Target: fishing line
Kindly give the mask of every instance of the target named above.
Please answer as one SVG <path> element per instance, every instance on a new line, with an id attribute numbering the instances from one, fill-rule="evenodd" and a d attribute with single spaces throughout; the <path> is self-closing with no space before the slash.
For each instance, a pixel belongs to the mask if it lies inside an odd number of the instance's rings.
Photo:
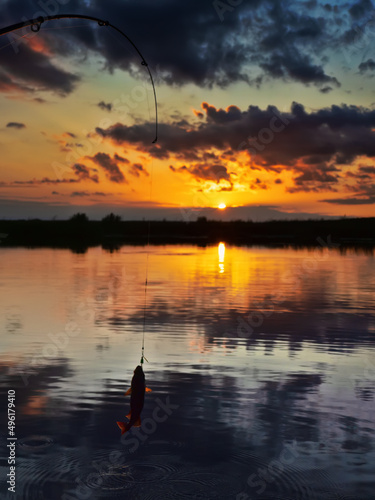
<path id="1" fill-rule="evenodd" d="M 47 21 L 61 19 L 83 19 L 97 22 L 100 27 L 110 27 L 125 38 L 130 43 L 141 58 L 141 64 L 147 68 L 153 91 L 155 108 L 155 139 L 151 142 L 156 143 L 158 138 L 158 116 L 156 92 L 153 77 L 150 69 L 145 59 L 139 49 L 129 37 L 120 29 L 107 21 L 95 17 L 77 14 L 60 14 L 50 16 L 40 17 L 11 25 L 4 28 L 0 29 L 0 36 L 30 26 L 31 31 L 35 33 L 39 32 L 44 22 Z M 148 222 L 147 248 L 146 271 L 144 302 L 143 329 L 142 340 L 142 345 L 141 366 L 143 363 L 144 359 L 147 360 L 144 355 L 144 349 L 146 320 L 147 298 L 148 272 L 149 249 L 150 233 L 150 219 Z M 150 185 L 150 201 L 151 203 L 152 191 L 153 160 L 152 158 Z M 150 116 L 150 110 L 148 94 L 146 89 L 147 100 Z M 62 29 L 79 27 L 80 26 L 70 26 Z M 86 27 L 86 25 L 84 25 L 80 27 Z"/>
<path id="2" fill-rule="evenodd" d="M 151 228 L 151 224 L 149 219 L 147 226 L 147 238 L 146 255 L 145 276 L 144 295 L 143 316 L 142 339 L 141 355 L 140 364 L 143 365 L 145 359 L 148 363 L 148 361 L 144 354 L 145 337 L 146 331 L 147 309 L 147 295 L 148 281 L 149 259 L 150 232 Z M 117 43 L 121 43 L 126 51 L 131 54 L 131 51 L 127 45 L 123 45 L 124 40 L 118 36 L 116 32 L 110 31 L 109 30 L 109 34 L 113 39 Z M 145 90 L 149 119 L 151 122 L 151 110 L 149 96 L 149 90 L 150 90 L 143 80 L 141 84 Z M 153 176 L 153 165 L 154 161 L 152 157 L 151 164 L 150 174 L 149 201 L 151 202 L 152 198 Z"/>
<path id="3" fill-rule="evenodd" d="M 7 47 L 16 43 L 18 44 L 19 42 L 18 40 L 14 40 L 1 47 L 0 50 L 2 50 Z M 26 40 L 30 38 L 31 39 L 30 33 L 28 33 L 26 34 L 18 37 L 20 38 L 24 38 Z"/>
<path id="4" fill-rule="evenodd" d="M 150 227 L 151 223 L 148 219 L 147 243 L 146 260 L 146 278 L 145 282 L 144 303 L 143 328 L 142 341 L 142 346 L 141 365 L 143 365 L 143 359 L 148 360 L 144 356 L 144 345 L 146 325 L 147 300 L 148 273 L 149 257 L 150 233 Z M 150 177 L 149 200 L 151 206 L 152 195 L 153 179 L 153 174 L 154 160 L 151 155 L 151 170 Z M 150 101 L 149 103 L 148 89 L 146 88 L 147 103 L 149 114 L 149 118 L 151 118 Z"/>

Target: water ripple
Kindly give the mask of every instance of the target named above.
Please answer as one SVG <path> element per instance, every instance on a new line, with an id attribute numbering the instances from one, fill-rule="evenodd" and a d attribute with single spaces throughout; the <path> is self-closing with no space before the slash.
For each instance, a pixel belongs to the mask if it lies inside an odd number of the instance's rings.
<path id="1" fill-rule="evenodd" d="M 34 436 L 29 436 L 18 440 L 18 447 L 26 451 L 30 451 L 34 452 L 37 451 L 42 450 L 51 446 L 54 442 L 52 438 L 48 436 L 40 435 L 32 435 Z"/>

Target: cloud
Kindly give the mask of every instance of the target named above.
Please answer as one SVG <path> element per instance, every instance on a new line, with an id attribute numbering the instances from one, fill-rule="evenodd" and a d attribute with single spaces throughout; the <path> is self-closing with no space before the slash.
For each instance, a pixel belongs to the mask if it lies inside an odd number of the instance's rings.
<path id="1" fill-rule="evenodd" d="M 374 8 L 371 1 L 369 0 L 359 0 L 359 1 L 355 3 L 349 8 L 349 12 L 353 19 L 357 20 L 361 18 Z"/>
<path id="2" fill-rule="evenodd" d="M 323 84 L 325 89 L 328 88 L 327 84 L 334 85 L 339 88 L 341 85 L 337 78 L 329 76 L 323 70 L 322 66 L 313 63 L 310 55 L 301 55 L 298 51 L 286 49 L 283 53 L 274 51 L 267 59 L 260 63 L 261 67 L 268 76 L 285 80 L 294 80 L 307 85 L 312 83 L 319 86 Z"/>
<path id="3" fill-rule="evenodd" d="M 66 203 L 59 201 L 39 201 L 31 200 L 25 201 L 17 199 L 0 199 L 1 217 L 9 219 L 23 219 L 26 212 L 30 218 L 50 219 L 52 214 L 60 219 L 67 219 L 77 212 L 85 212 L 91 220 L 100 220 L 109 213 L 114 211 L 113 203 L 94 203 L 83 205 L 79 203 L 80 198 L 78 195 L 76 204 Z M 197 216 L 205 216 L 210 219 L 239 220 L 237 219 L 260 221 L 268 220 L 303 219 L 320 218 L 325 215 L 318 213 L 303 213 L 295 207 L 293 213 L 290 209 L 287 213 L 284 206 L 258 205 L 229 208 L 221 212 L 215 208 L 206 208 L 198 209 Z M 162 206 L 157 203 L 150 204 L 143 202 L 122 204 L 116 205 L 116 214 L 120 215 L 123 220 L 148 220 L 151 216 L 153 220 L 181 220 L 181 206 Z M 194 207 L 185 209 L 194 213 Z"/>
<path id="4" fill-rule="evenodd" d="M 110 157 L 107 153 L 98 152 L 94 157 L 87 157 L 102 168 L 105 172 L 108 179 L 113 182 L 118 183 L 128 183 L 123 173 L 120 169 L 115 160 Z"/>
<path id="5" fill-rule="evenodd" d="M 114 159 L 122 163 L 128 164 L 131 162 L 128 159 L 120 156 L 116 153 L 115 152 Z"/>
<path id="6" fill-rule="evenodd" d="M 29 187 L 46 184 L 75 184 L 85 180 L 89 180 L 98 183 L 99 181 L 98 175 L 94 173 L 96 170 L 88 167 L 83 164 L 77 163 L 72 166 L 72 169 L 76 177 L 77 178 L 55 179 L 50 179 L 49 177 L 45 177 L 41 179 L 34 179 L 23 181 L 16 180 L 8 183 L 4 183 L 4 187 L 16 187 L 27 186 Z M 58 194 L 55 190 L 52 194 Z"/>
<path id="7" fill-rule="evenodd" d="M 47 54 L 34 50 L 30 44 L 26 43 L 21 43 L 18 48 L 18 53 L 16 54 L 12 51 L 3 51 L 1 59 L 0 84 L 0 91 L 5 92 L 12 92 L 17 91 L 22 92 L 51 91 L 61 96 L 65 96 L 71 93 L 75 89 L 76 85 L 80 80 L 79 76 L 64 70 L 56 66 Z"/>
<path id="8" fill-rule="evenodd" d="M 106 129 L 96 128 L 97 133 L 118 145 L 131 145 L 139 151 L 146 152 L 152 157 L 163 159 L 172 159 L 184 162 L 184 166 L 173 166 L 175 172 L 187 172 L 200 178 L 217 181 L 219 172 L 224 176 L 230 173 L 222 160 L 239 161 L 239 154 L 248 154 L 247 167 L 273 172 L 289 169 L 294 175 L 293 187 L 289 186 L 290 192 L 305 191 L 333 190 L 340 181 L 340 173 L 345 165 L 351 165 L 359 157 L 375 158 L 375 110 L 359 106 L 343 104 L 339 106 L 335 105 L 309 112 L 300 103 L 293 103 L 289 111 L 281 111 L 272 106 L 262 109 L 251 104 L 245 112 L 234 106 L 229 106 L 225 109 L 218 109 L 205 102 L 201 106 L 206 115 L 206 120 L 189 126 L 179 126 L 175 123 L 160 123 L 160 140 L 157 144 L 150 146 L 153 124 L 149 123 L 137 124 L 130 126 L 118 123 Z"/>
<path id="9" fill-rule="evenodd" d="M 112 109 L 112 104 L 110 103 L 106 103 L 103 101 L 101 101 L 96 105 L 102 109 L 110 112 Z"/>
<path id="10" fill-rule="evenodd" d="M 20 81 L 16 82 L 11 78 L 7 74 L 0 70 L 0 92 L 6 93 L 23 92 L 33 92 L 34 90 L 33 88 L 21 83 Z"/>
<path id="11" fill-rule="evenodd" d="M 327 61 L 325 57 L 330 41 L 343 35 L 353 19 L 360 19 L 368 13 L 371 5 L 370 0 L 350 1 L 345 5 L 345 11 L 350 11 L 350 16 L 342 16 L 339 8 L 323 2 L 288 2 L 281 0 L 249 0 L 232 4 L 220 2 L 227 6 L 223 13 L 215 5 L 219 2 L 204 2 L 197 0 L 187 2 L 172 2 L 165 0 L 155 3 L 144 0 L 130 4 L 121 0 L 113 0 L 105 4 L 105 17 L 109 19 L 127 19 L 126 33 L 131 39 L 138 40 L 141 34 L 140 48 L 147 47 L 147 60 L 159 62 L 153 69 L 155 80 L 173 86 L 193 83 L 201 87 L 224 87 L 237 82 L 246 82 L 251 85 L 260 85 L 267 79 L 294 81 L 305 85 L 338 86 L 339 82 L 334 75 L 329 75 L 325 68 Z M 107 70 L 111 72 L 118 68 L 146 78 L 146 73 L 141 71 L 138 54 L 131 50 L 124 51 L 125 42 L 114 41 L 112 37 L 103 36 L 94 24 L 88 24 L 86 28 L 54 33 L 54 37 L 46 37 L 48 48 L 51 52 L 65 57 L 69 55 L 100 55 L 103 59 Z M 99 0 L 90 0 L 90 11 L 99 17 L 104 16 L 103 3 Z M 66 73 L 60 83 L 60 91 L 67 94 L 77 82 L 72 81 Z M 8 0 L 3 7 L 4 16 L 13 19 L 18 15 L 12 1 Z M 81 12 L 78 1 L 69 6 L 72 12 Z M 105 110 L 111 111 L 111 104 L 101 101 L 98 105 Z"/>
<path id="12" fill-rule="evenodd" d="M 98 196 L 107 196 L 107 194 L 103 192 L 97 192 L 79 191 L 75 191 L 70 194 L 71 197 L 79 197 Z"/>
<path id="13" fill-rule="evenodd" d="M 112 0 L 103 6 L 102 0 L 90 0 L 90 12 L 94 15 L 114 20 L 127 18 L 126 34 L 133 40 L 137 40 L 148 61 L 157 61 L 156 67 L 150 65 L 155 81 L 172 86 L 191 84 L 207 88 L 224 87 L 241 81 L 257 87 L 270 80 L 294 82 L 307 86 L 315 84 L 324 94 L 341 85 L 336 74 L 330 74 L 328 69 L 333 50 L 358 46 L 358 40 L 365 36 L 363 26 L 374 9 L 371 0 L 348 0 L 344 6 L 330 4 L 325 1 L 252 0 L 233 2 L 204 2 L 197 0 L 186 2 L 172 2 L 164 0 L 153 4 L 146 0 L 131 3 L 120 0 Z M 146 81 L 147 75 L 140 66 L 138 54 L 129 47 L 124 51 L 127 42 L 104 36 L 95 24 L 88 23 L 85 29 L 57 30 L 53 34 L 43 33 L 42 50 L 36 42 L 16 43 L 20 54 L 26 60 L 32 51 L 30 64 L 39 70 L 32 73 L 28 70 L 19 75 L 14 75 L 14 68 L 7 68 L 6 74 L 0 75 L 0 90 L 7 91 L 17 88 L 21 91 L 32 91 L 36 89 L 48 89 L 63 95 L 69 94 L 79 82 L 79 77 L 58 67 L 52 56 L 83 58 L 99 56 L 103 61 L 105 69 L 110 72 L 120 68 Z M 2 17 L 13 21 L 19 17 L 18 1 L 9 0 L 2 3 Z M 70 0 L 70 12 L 81 13 L 79 2 Z M 109 112 L 113 110 L 113 104 L 101 101 L 96 105 Z M 74 21 L 64 21 L 66 26 L 73 26 Z M 223 11 L 217 4 L 226 5 Z"/>
<path id="14" fill-rule="evenodd" d="M 324 94 L 326 94 L 332 91 L 334 89 L 330 86 L 324 86 L 326 87 L 322 87 L 319 91 Z"/>
<path id="15" fill-rule="evenodd" d="M 214 106 L 209 105 L 207 102 L 203 102 L 201 106 L 205 111 L 208 121 L 212 121 L 215 123 L 229 123 L 233 121 L 237 121 L 241 119 L 242 115 L 240 109 L 236 106 L 232 105 L 227 107 L 226 110 L 220 109 L 217 110 Z"/>
<path id="16" fill-rule="evenodd" d="M 23 123 L 17 122 L 10 122 L 8 123 L 7 123 L 6 127 L 9 128 L 22 129 L 26 127 L 27 126 Z"/>
<path id="17" fill-rule="evenodd" d="M 99 179 L 97 174 L 91 174 L 91 173 L 93 169 L 91 169 L 83 164 L 77 163 L 72 166 L 72 168 L 76 176 L 81 180 L 90 180 L 98 184 L 99 180 Z"/>
<path id="18" fill-rule="evenodd" d="M 371 204 L 375 204 L 375 195 L 364 198 L 342 198 L 328 199 L 320 200 L 321 202 L 332 203 L 330 204 L 349 205 L 360 205 Z"/>
<path id="19" fill-rule="evenodd" d="M 66 131 L 68 132 L 65 132 L 61 135 L 64 137 L 76 138 L 77 137 L 76 134 Z"/>
<path id="20" fill-rule="evenodd" d="M 370 174 L 375 174 L 375 166 L 360 166 L 359 169 L 360 172 L 364 172 Z"/>
<path id="21" fill-rule="evenodd" d="M 22 188 L 26 187 L 30 188 L 41 185 L 48 184 L 54 185 L 59 184 L 72 184 L 80 182 L 80 180 L 71 178 L 65 179 L 51 179 L 47 177 L 41 179 L 34 179 L 23 181 L 17 180 L 9 182 L 0 182 L 0 188 Z M 52 194 L 58 194 L 58 191 L 53 191 Z"/>
<path id="22" fill-rule="evenodd" d="M 360 63 L 358 67 L 360 71 L 362 74 L 367 71 L 374 71 L 375 69 L 375 63 L 373 59 L 368 59 L 367 61 Z"/>
<path id="23" fill-rule="evenodd" d="M 54 184 L 68 184 L 80 182 L 78 181 L 80 180 L 72 178 L 64 179 L 51 179 L 47 177 L 45 177 L 41 179 L 34 179 L 26 181 L 14 181 L 9 185 L 27 185 Z"/>
<path id="24" fill-rule="evenodd" d="M 184 165 L 176 169 L 171 168 L 172 171 L 181 172 L 186 172 L 190 174 L 197 179 L 211 180 L 218 183 L 222 180 L 225 180 L 231 182 L 231 178 L 229 173 L 227 169 L 224 165 L 214 164 L 210 165 L 204 164 L 192 164 L 188 166 Z"/>
<path id="25" fill-rule="evenodd" d="M 229 106 L 226 110 L 218 110 L 212 106 L 205 105 L 207 120 L 198 126 L 180 127 L 175 124 L 160 123 L 160 142 L 149 148 L 149 140 L 152 135 L 153 124 L 147 123 L 129 126 L 118 123 L 106 129 L 97 128 L 96 132 L 103 137 L 110 139 L 116 144 L 133 144 L 141 150 L 147 151 L 151 156 L 167 158 L 173 153 L 200 151 L 215 148 L 223 151 L 228 148 L 235 152 L 241 150 L 256 150 L 265 163 L 271 165 L 278 162 L 276 156 L 285 164 L 291 164 L 303 156 L 319 156 L 321 161 L 334 158 L 335 154 L 342 153 L 341 161 L 348 155 L 362 155 L 373 156 L 375 151 L 372 129 L 375 125 L 375 111 L 358 106 L 336 105 L 308 113 L 302 104 L 293 103 L 290 112 L 281 112 L 276 107 L 270 106 L 263 110 L 251 104 L 246 111 L 236 112 L 236 121 L 231 117 L 231 127 L 225 126 L 232 112 Z M 258 140 L 251 141 L 252 137 Z"/>
<path id="26" fill-rule="evenodd" d="M 360 165 L 357 172 L 347 172 L 347 177 L 355 183 L 345 185 L 346 191 L 354 192 L 354 196 L 350 196 L 343 198 L 336 198 L 321 200 L 331 204 L 352 205 L 356 205 L 375 204 L 375 182 L 370 182 L 375 180 L 375 167 L 372 166 Z"/>
<path id="27" fill-rule="evenodd" d="M 51 179 L 47 177 L 40 179 L 35 179 L 24 181 L 19 181 L 17 180 L 6 184 L 7 187 L 24 186 L 29 186 L 47 184 L 71 184 L 78 183 L 85 180 L 89 180 L 97 183 L 99 182 L 99 178 L 97 174 L 92 172 L 96 172 L 96 169 L 92 169 L 83 164 L 77 163 L 72 166 L 72 169 L 76 177 L 77 178 L 57 179 Z M 55 191 L 53 194 L 57 194 Z"/>
<path id="28" fill-rule="evenodd" d="M 129 174 L 130 174 L 136 177 L 140 177 L 141 174 L 144 174 L 145 176 L 149 176 L 149 174 L 147 170 L 139 163 L 134 163 L 128 170 Z"/>

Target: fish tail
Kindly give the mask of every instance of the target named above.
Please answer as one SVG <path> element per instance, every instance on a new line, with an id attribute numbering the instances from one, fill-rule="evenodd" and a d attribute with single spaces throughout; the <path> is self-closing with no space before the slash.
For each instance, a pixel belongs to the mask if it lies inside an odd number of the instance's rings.
<path id="1" fill-rule="evenodd" d="M 122 435 L 129 430 L 129 428 L 128 424 L 125 424 L 125 422 L 117 421 L 117 424 L 118 426 L 121 430 L 121 435 Z"/>

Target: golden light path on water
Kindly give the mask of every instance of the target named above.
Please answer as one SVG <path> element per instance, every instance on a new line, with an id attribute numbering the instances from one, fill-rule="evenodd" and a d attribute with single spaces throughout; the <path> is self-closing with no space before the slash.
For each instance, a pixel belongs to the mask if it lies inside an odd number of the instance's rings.
<path id="1" fill-rule="evenodd" d="M 224 273 L 224 268 L 225 250 L 225 245 L 224 243 L 220 243 L 218 246 L 219 264 L 220 273 Z"/>

